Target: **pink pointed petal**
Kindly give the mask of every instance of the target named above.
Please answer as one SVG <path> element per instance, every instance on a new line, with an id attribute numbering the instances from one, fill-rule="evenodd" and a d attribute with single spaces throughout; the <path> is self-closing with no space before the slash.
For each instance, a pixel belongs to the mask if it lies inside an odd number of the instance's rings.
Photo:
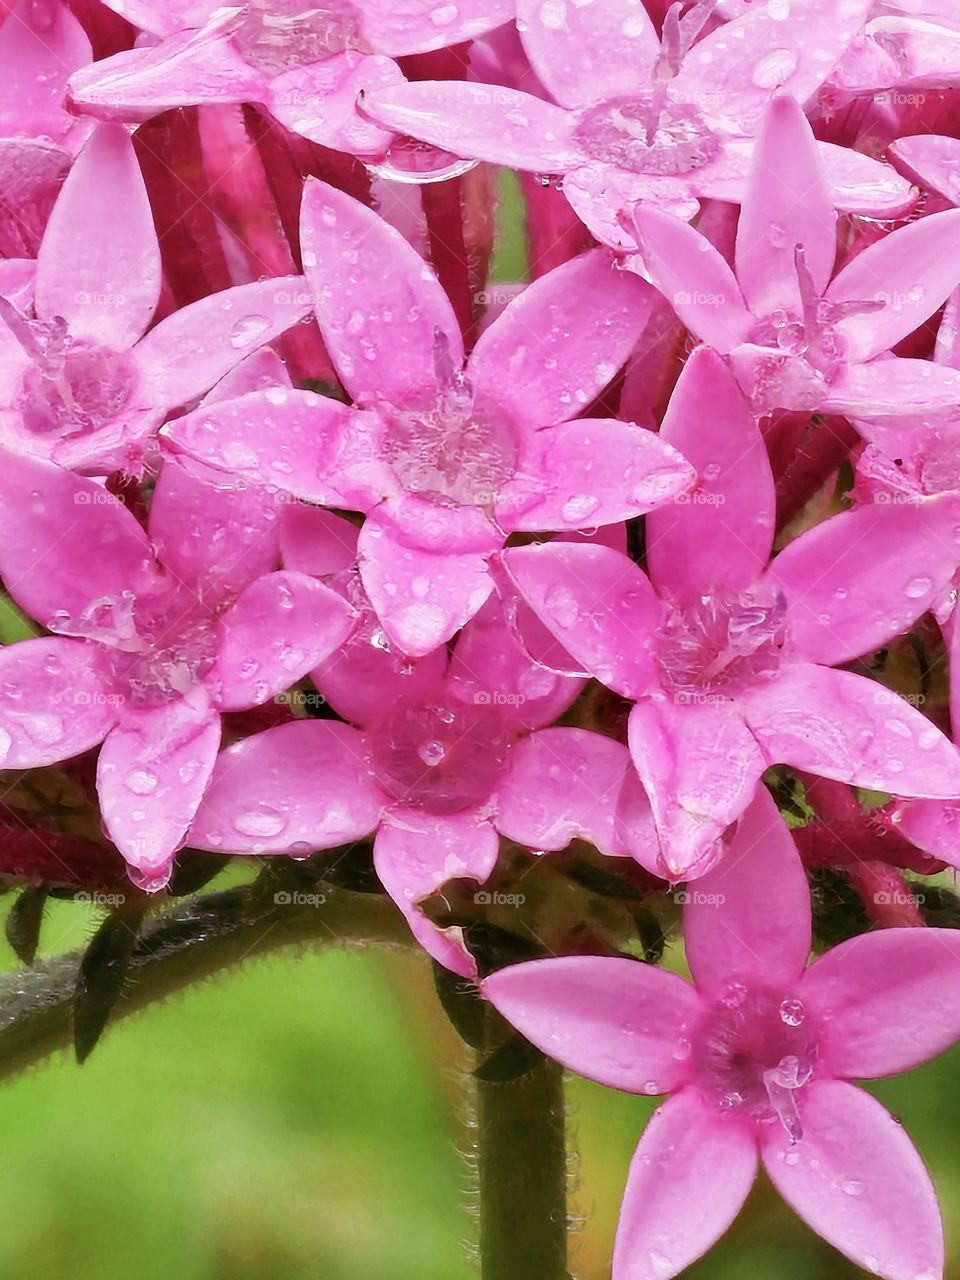
<path id="1" fill-rule="evenodd" d="M 814 1231 L 860 1266 L 886 1280 L 934 1280 L 943 1274 L 943 1234 L 936 1194 L 926 1168 L 907 1135 L 877 1100 L 846 1081 L 823 1079 L 808 1084 L 801 1103 L 802 1139 L 794 1145 L 783 1127 L 775 1124 L 764 1128 L 761 1151 L 763 1163 L 773 1183 L 785 1200 Z"/>
<path id="2" fill-rule="evenodd" d="M 862 1079 L 883 1077 L 909 1070 L 944 1051 L 960 1038 L 960 940 L 951 928 L 890 928 L 852 938 L 831 949 L 808 970 L 799 992 L 804 1005 L 821 1030 L 821 1052 L 824 1069 L 832 1075 Z"/>
<path id="3" fill-rule="evenodd" d="M 790 543 L 773 562 L 769 577 L 784 590 L 787 602 L 790 651 L 812 661 L 834 666 L 865 654 L 909 629 L 933 604 L 949 584 L 960 562 L 960 507 L 956 495 L 948 494 L 912 503 L 865 505 L 823 521 Z"/>
<path id="4" fill-rule="evenodd" d="M 868 360 L 892 347 L 930 317 L 946 300 L 960 282 L 960 210 L 946 210 L 904 226 L 858 253 L 839 273 L 826 294 L 831 303 L 868 300 L 884 302 L 882 309 L 848 316 L 836 326 L 847 344 L 849 359 Z"/>
<path id="5" fill-rule="evenodd" d="M 304 574 L 287 571 L 264 575 L 247 587 L 218 623 L 219 640 L 216 673 L 219 705 L 226 710 L 238 710 L 258 705 L 293 685 L 346 641 L 357 620 L 356 613 L 341 595 Z"/>
<path id="6" fill-rule="evenodd" d="M 73 338 L 84 338 L 109 347 L 125 349 L 133 345 L 147 327 L 158 302 L 160 287 L 160 254 L 150 206 L 130 136 L 121 126 L 103 125 L 96 130 L 71 169 L 51 214 L 39 253 L 36 283 L 36 311 L 41 318 L 64 317 Z"/>
<path id="7" fill-rule="evenodd" d="M 618 523 L 673 502 L 692 488 L 697 478 L 692 467 L 677 450 L 648 429 L 614 419 L 579 419 L 530 434 L 514 478 L 500 491 L 496 509 L 498 525 L 506 531 L 572 530 Z"/>
<path id="8" fill-rule="evenodd" d="M 273 116 L 288 129 L 320 145 L 352 155 L 374 159 L 383 156 L 394 134 L 369 120 L 360 110 L 366 94 L 390 89 L 406 83 L 403 73 L 392 59 L 348 50 L 320 61 L 294 68 L 273 79 L 264 97 L 264 103 Z"/>
<path id="9" fill-rule="evenodd" d="M 397 229 L 358 201 L 316 179 L 306 185 L 301 214 L 301 233 L 305 272 L 314 294 L 317 317 L 324 340 L 343 383 L 354 400 L 368 402 L 384 400 L 398 406 L 408 401 L 429 403 L 437 389 L 437 362 L 447 362 L 459 373 L 463 358 L 462 338 L 453 310 L 433 271 Z"/>
<path id="10" fill-rule="evenodd" d="M 672 881 L 702 875 L 722 852 L 719 841 L 730 824 L 740 818 L 752 799 L 766 763 L 733 704 L 725 701 L 713 704 L 684 701 L 679 693 L 676 700 L 640 701 L 630 712 L 628 737 L 631 756 L 649 798 L 661 843 L 660 872 Z"/>
<path id="11" fill-rule="evenodd" d="M 353 727 L 336 722 L 310 719 L 281 725 L 243 740 L 222 751 L 189 836 L 191 846 L 215 852 L 243 854 L 300 854 L 362 839 L 375 830 L 385 798 L 366 770 L 363 739 Z"/>
<path id="12" fill-rule="evenodd" d="M 897 827 L 908 840 L 921 850 L 955 867 L 960 868 L 960 804 L 953 802 L 920 800 L 905 802 L 898 806 L 895 816 Z"/>
<path id="13" fill-rule="evenodd" d="M 587 107 L 601 100 L 634 97 L 647 87 L 649 73 L 659 53 L 659 40 L 652 21 L 640 0 L 609 0 L 605 3 L 556 7 L 545 6 L 541 0 L 519 0 L 516 13 L 524 46 L 540 81 L 558 103 L 567 107 Z"/>
<path id="14" fill-rule="evenodd" d="M 741 699 L 744 718 L 763 750 L 768 764 L 780 763 L 853 785 L 909 797 L 950 799 L 960 795 L 960 751 L 911 704 L 874 682 L 853 673 L 797 662 L 783 668 L 774 681 L 758 685 Z"/>
<path id="15" fill-rule="evenodd" d="M 899 218 L 910 212 L 917 202 L 918 192 L 911 182 L 900 176 L 892 166 L 848 147 L 820 141 L 817 145 L 834 206 L 840 213 L 851 213 L 883 219 Z"/>
<path id="16" fill-rule="evenodd" d="M 155 403 L 167 407 L 186 405 L 222 379 L 240 361 L 296 324 L 311 310 L 311 296 L 302 277 L 293 276 L 268 279 L 223 290 L 184 307 L 160 322 L 135 348 Z"/>
<path id="17" fill-rule="evenodd" d="M 585 729 L 559 727 L 538 730 L 518 743 L 512 751 L 509 773 L 498 789 L 499 812 L 495 820 L 498 830 L 508 838 L 538 850 L 563 850 L 573 838 L 587 840 L 602 852 L 615 855 L 624 851 L 616 830 L 617 801 L 626 769 L 631 766 L 625 745 Z"/>
<path id="18" fill-rule="evenodd" d="M 836 212 L 814 135 L 796 99 L 786 94 L 776 94 L 769 104 L 756 146 L 737 230 L 736 249 L 736 274 L 749 307 L 755 314 L 766 315 L 778 308 L 799 312 L 800 299 L 795 257 L 797 246 L 802 246 L 805 264 L 819 293 L 823 293 L 831 277 L 836 253 Z"/>
<path id="19" fill-rule="evenodd" d="M 636 214 L 636 227 L 640 253 L 647 275 L 672 306 L 678 316 L 691 331 L 723 355 L 747 339 L 754 321 L 744 302 L 738 283 L 726 261 L 704 236 L 684 222 L 660 212 L 640 208 Z"/>
<path id="20" fill-rule="evenodd" d="M 187 584 L 210 604 L 233 597 L 260 576 L 273 570 L 279 561 L 278 502 L 262 488 L 228 476 L 186 458 L 182 460 L 167 457 L 156 482 L 150 508 L 149 533 L 159 560 L 178 581 Z"/>
<path id="21" fill-rule="evenodd" d="M 450 879 L 466 879 L 485 884 L 496 864 L 499 847 L 497 834 L 490 822 L 471 812 L 440 815 L 398 807 L 385 815 L 374 842 L 374 864 L 381 882 L 407 920 L 414 935 L 427 952 L 441 964 L 464 977 L 476 977 L 476 963 L 463 944 L 462 928 L 443 929 L 431 923 L 418 908 L 419 902 L 437 892 Z"/>
<path id="22" fill-rule="evenodd" d="M 934 85 L 937 89 L 956 88 L 960 83 L 960 29 L 956 22 L 956 12 L 942 15 L 953 21 L 938 23 L 927 8 L 915 17 L 893 15 L 876 17 L 869 25 L 868 31 L 871 38 L 891 53 L 894 64 L 897 86 L 916 86 L 915 92 Z"/>
<path id="23" fill-rule="evenodd" d="M 688 358 L 671 397 L 660 435 L 692 463 L 699 477 L 694 493 L 652 513 L 647 520 L 647 553 L 651 578 L 659 590 L 687 600 L 712 588 L 739 591 L 756 581 L 766 566 L 772 545 L 775 515 L 774 482 L 766 450 L 756 419 L 724 361 L 708 347 L 700 347 Z"/>
<path id="24" fill-rule="evenodd" d="M 820 407 L 826 412 L 839 414 L 860 421 L 895 419 L 919 421 L 927 425 L 952 420 L 960 410 L 960 370 L 918 359 L 890 358 L 849 366 L 833 379 Z"/>
<path id="25" fill-rule="evenodd" d="M 457 81 L 425 81 L 370 95 L 364 102 L 364 111 L 383 126 L 430 143 L 456 155 L 529 171 L 558 173 L 576 165 L 583 158 L 573 138 L 575 122 L 574 115 L 546 101 L 511 88 Z"/>
<path id="26" fill-rule="evenodd" d="M 38 251 L 49 216 L 72 162 L 71 153 L 61 145 L 31 138 L 0 138 L 0 188 L 5 192 L 4 203 L 0 207 L 0 252 L 11 256 L 35 255 Z"/>
<path id="27" fill-rule="evenodd" d="M 91 61 L 91 46 L 82 27 L 66 5 L 57 0 L 20 0 L 8 12 L 0 27 L 0 136 L 24 134 L 61 139 L 74 121 L 64 110 L 63 100 L 66 81 L 71 71 Z"/>
<path id="28" fill-rule="evenodd" d="M 600 248 L 561 265 L 524 289 L 480 338 L 468 362 L 468 378 L 481 393 L 503 403 L 515 421 L 532 429 L 563 422 L 581 413 L 615 376 L 644 332 L 654 296 L 648 285 L 629 272 L 621 271 L 609 251 Z"/>
<path id="29" fill-rule="evenodd" d="M 318 507 L 296 504 L 284 506 L 280 522 L 280 545 L 284 568 L 321 578 L 348 571 L 356 567 L 359 527 L 346 519 Z"/>
<path id="30" fill-rule="evenodd" d="M 584 956 L 573 956 L 538 960 L 509 966 L 491 975 L 481 985 L 482 994 L 531 1042 L 570 1070 L 610 1087 L 634 1093 L 664 1093 L 681 1085 L 690 1077 L 690 1057 L 677 1056 L 677 1046 L 700 1014 L 700 1002 L 693 986 L 675 974 L 630 959 Z"/>
<path id="31" fill-rule="evenodd" d="M 121 722 L 107 735 L 98 760 L 97 785 L 105 828 L 125 859 L 145 883 L 156 888 L 167 880 L 174 854 L 183 843 L 211 775 L 220 743 L 220 718 L 201 689 L 187 697 L 155 708 L 124 708 Z"/>
<path id="32" fill-rule="evenodd" d="M 663 875 L 663 865 L 660 859 L 660 842 L 649 798 L 631 760 L 625 771 L 617 800 L 615 823 L 616 838 L 621 848 L 650 873 L 661 879 Z"/>
<path id="33" fill-rule="evenodd" d="M 504 552 L 501 562 L 517 590 L 539 618 L 581 666 L 607 686 L 628 697 L 640 696 L 658 683 L 657 667 L 651 650 L 662 615 L 661 605 L 643 571 L 625 555 L 606 547 L 557 541 L 546 544 L 515 548 Z"/>
<path id="34" fill-rule="evenodd" d="M 146 535 L 126 507 L 94 481 L 74 475 L 50 463 L 25 455 L 5 454 L 0 457 L 0 575 L 10 596 L 32 617 L 45 626 L 55 621 L 58 629 L 70 621 L 76 622 L 94 602 L 110 599 L 117 602 L 125 593 L 145 591 L 156 584 L 156 572 Z"/>
<path id="35" fill-rule="evenodd" d="M 684 935 L 688 962 L 697 987 L 712 996 L 719 996 L 733 983 L 793 991 L 800 980 L 811 946 L 810 894 L 805 872 L 790 832 L 769 793 L 761 786 L 744 814 L 722 862 L 696 882 L 697 893 L 684 908 Z"/>
<path id="36" fill-rule="evenodd" d="M 414 54 L 447 47 L 473 39 L 513 20 L 517 14 L 514 0 L 458 0 L 456 6 L 438 7 L 434 0 L 364 0 L 361 14 L 363 35 L 379 50 L 395 55 Z"/>
<path id="37" fill-rule="evenodd" d="M 709 1249 L 725 1233 L 741 1209 L 754 1182 L 758 1165 L 756 1139 L 750 1125 L 726 1123 L 696 1090 L 688 1087 L 666 1101 L 653 1115 L 646 1128 L 631 1165 L 615 1242 L 612 1280 L 670 1280 Z"/>
<path id="38" fill-rule="evenodd" d="M 204 24 L 219 5 L 217 0 L 103 0 L 104 4 L 144 32 L 159 36 L 164 36 L 186 28 L 195 28 Z"/>
<path id="39" fill-rule="evenodd" d="M 278 354 L 269 347 L 264 347 L 243 359 L 220 380 L 202 401 L 204 405 L 221 402 L 255 392 L 282 387 L 291 388 L 292 384 L 288 368 Z"/>
<path id="40" fill-rule="evenodd" d="M 915 182 L 941 195 L 955 205 L 960 199 L 960 139 L 924 133 L 899 139 L 889 147 L 890 156 L 902 171 L 906 172 Z"/>
<path id="41" fill-rule="evenodd" d="M 583 163 L 566 173 L 563 180 L 563 193 L 575 213 L 599 242 L 619 251 L 636 252 L 638 247 L 636 236 L 631 229 L 631 222 L 638 205 L 658 210 L 666 215 L 687 222 L 699 213 L 699 201 L 691 192 L 689 183 L 680 178 L 675 178 L 633 174 L 608 164 L 592 161 Z"/>
<path id="42" fill-rule="evenodd" d="M 101 669 L 96 648 L 84 642 L 56 637 L 41 637 L 0 648 L 0 768 L 25 769 L 45 766 L 77 756 L 101 741 L 117 718 L 119 699 L 114 695 L 108 679 Z"/>

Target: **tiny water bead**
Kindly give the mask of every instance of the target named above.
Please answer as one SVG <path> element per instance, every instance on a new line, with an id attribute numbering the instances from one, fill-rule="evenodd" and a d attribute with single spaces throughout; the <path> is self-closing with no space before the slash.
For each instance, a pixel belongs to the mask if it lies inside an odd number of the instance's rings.
<path id="1" fill-rule="evenodd" d="M 318 62 L 350 49 L 360 48 L 362 44 L 360 14 L 354 5 L 343 0 L 314 5 L 305 0 L 253 0 L 240 11 L 231 34 L 233 42 L 248 64 L 269 75 L 278 75 L 288 70 Z"/>
<path id="2" fill-rule="evenodd" d="M 660 100 L 660 95 L 650 94 L 602 102 L 586 111 L 577 125 L 574 136 L 584 153 L 594 160 L 637 174 L 652 176 L 676 176 L 700 169 L 718 154 L 721 145 L 701 111 L 692 104 Z"/>
<path id="3" fill-rule="evenodd" d="M 700 596 L 692 603 L 672 606 L 668 611 L 660 632 L 656 655 L 666 686 L 675 693 L 692 695 L 713 693 L 732 697 L 758 681 L 774 676 L 778 670 L 786 638 L 786 601 L 783 593 L 772 587 L 758 585 L 737 593 L 714 592 Z"/>

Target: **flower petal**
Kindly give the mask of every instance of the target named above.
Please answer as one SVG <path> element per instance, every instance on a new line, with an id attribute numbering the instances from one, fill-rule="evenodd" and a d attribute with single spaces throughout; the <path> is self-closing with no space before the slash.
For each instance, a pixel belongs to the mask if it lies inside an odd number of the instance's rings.
<path id="1" fill-rule="evenodd" d="M 21 0 L 5 7 L 6 16 L 0 25 L 0 136 L 27 135 L 61 140 L 75 121 L 64 109 L 64 92 L 70 72 L 89 63 L 92 56 L 90 43 L 82 27 L 68 7 L 55 0 Z"/>
<path id="2" fill-rule="evenodd" d="M 849 366 L 832 379 L 827 393 L 818 407 L 825 412 L 847 416 L 857 421 L 894 419 L 910 421 L 912 426 L 932 425 L 955 418 L 960 408 L 960 370 L 936 364 L 928 360 L 904 358 L 890 358 Z"/>
<path id="3" fill-rule="evenodd" d="M 363 35 L 378 49 L 397 56 L 444 48 L 475 38 L 515 19 L 515 0 L 458 0 L 456 6 L 438 8 L 434 0 L 406 0 L 398 5 L 397 0 L 364 0 L 361 13 Z"/>
<path id="4" fill-rule="evenodd" d="M 280 522 L 280 543 L 284 568 L 320 578 L 349 571 L 356 567 L 359 528 L 349 520 L 324 509 L 300 504 L 284 506 Z"/>
<path id="5" fill-rule="evenodd" d="M 960 162 L 960 139 L 924 133 L 900 138 L 889 147 L 891 158 L 917 182 L 943 196 L 954 205 L 960 197 L 960 188 L 957 183 L 958 166 Z"/>
<path id="6" fill-rule="evenodd" d="M 79 755 L 101 741 L 117 718 L 119 699 L 112 695 L 110 683 L 99 667 L 96 648 L 82 641 L 53 637 L 42 637 L 0 647 L 0 768 L 22 769 L 46 766 Z"/>
<path id="7" fill-rule="evenodd" d="M 375 159 L 382 156 L 389 146 L 393 135 L 368 119 L 358 108 L 365 94 L 380 90 L 387 91 L 406 82 L 401 70 L 392 59 L 348 50 L 322 60 L 293 68 L 273 79 L 264 96 L 264 104 L 273 116 L 287 128 L 317 144 L 353 155 Z"/>
<path id="8" fill-rule="evenodd" d="M 918 193 L 915 187 L 888 164 L 848 147 L 819 141 L 820 161 L 824 168 L 833 203 L 838 212 L 858 214 L 883 219 L 899 218 L 910 212 L 917 203 Z"/>

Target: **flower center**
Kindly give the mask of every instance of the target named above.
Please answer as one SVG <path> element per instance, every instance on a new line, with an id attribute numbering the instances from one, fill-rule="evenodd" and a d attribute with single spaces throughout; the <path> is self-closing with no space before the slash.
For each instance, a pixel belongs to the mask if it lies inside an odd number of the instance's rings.
<path id="1" fill-rule="evenodd" d="M 695 602 L 670 609 L 660 630 L 657 657 L 665 684 L 681 702 L 731 697 L 777 672 L 786 636 L 786 602 L 782 593 L 771 586 L 757 585 L 729 596 L 713 593 L 700 596 Z"/>
<path id="2" fill-rule="evenodd" d="M 360 45 L 360 19 L 356 8 L 345 0 L 330 0 L 323 4 L 310 4 L 308 0 L 251 0 L 239 16 L 231 37 L 245 60 L 252 66 L 268 75 L 278 75 L 288 70 L 321 61 Z"/>
<path id="3" fill-rule="evenodd" d="M 598 104 L 584 113 L 576 127 L 575 138 L 583 150 L 593 159 L 633 173 L 654 176 L 680 175 L 700 169 L 716 155 L 719 149 L 718 141 L 700 110 L 691 104 L 666 100 L 661 93 L 654 92 L 632 98 L 609 100 Z"/>
<path id="4" fill-rule="evenodd" d="M 804 1088 L 814 1076 L 818 1061 L 818 1033 L 801 1001 L 789 994 L 759 990 L 750 991 L 735 982 L 726 989 L 699 1030 L 692 1050 L 700 1078 L 719 1111 L 745 1115 L 762 1123 L 780 1122 L 794 1142 L 803 1136 L 798 1104 Z"/>
<path id="5" fill-rule="evenodd" d="M 387 792 L 406 805 L 436 813 L 450 813 L 478 806 L 489 798 L 506 762 L 512 739 L 497 709 L 484 705 L 473 706 L 452 702 L 438 705 L 401 707 L 378 726 L 371 736 L 373 769 L 377 778 Z"/>

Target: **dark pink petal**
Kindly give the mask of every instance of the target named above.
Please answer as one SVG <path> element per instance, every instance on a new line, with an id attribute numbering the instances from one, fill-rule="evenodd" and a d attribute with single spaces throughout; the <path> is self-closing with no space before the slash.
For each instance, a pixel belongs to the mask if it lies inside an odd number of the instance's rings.
<path id="1" fill-rule="evenodd" d="M 688 962 L 697 987 L 713 996 L 722 994 L 732 983 L 792 990 L 801 978 L 811 947 L 810 895 L 805 872 L 790 832 L 768 792 L 761 786 L 740 822 L 723 860 L 696 884 L 697 893 L 684 908 L 684 934 Z"/>
<path id="2" fill-rule="evenodd" d="M 886 1280 L 940 1280 L 943 1266 L 943 1241 L 939 1207 L 928 1172 L 909 1138 L 879 1102 L 858 1088 L 843 1081 L 822 1079 L 807 1085 L 801 1106 L 802 1139 L 794 1145 L 782 1125 L 770 1125 L 763 1130 L 762 1160 L 772 1182 L 786 1201 L 814 1231 L 860 1266 Z"/>
<path id="3" fill-rule="evenodd" d="M 104 0 L 105 5 L 143 31 L 160 36 L 166 35 L 182 29 L 197 27 L 217 6 L 217 0 Z"/>
<path id="4" fill-rule="evenodd" d="M 204 298 L 173 313 L 151 330 L 135 348 L 155 403 L 167 407 L 184 406 L 218 382 L 240 361 L 290 328 L 308 313 L 312 302 L 303 277 L 291 276 L 267 279 L 231 288 Z"/>
<path id="5" fill-rule="evenodd" d="M 684 1084 L 691 1074 L 690 1056 L 678 1052 L 678 1045 L 701 1011 L 696 989 L 678 975 L 628 959 L 584 956 L 535 960 L 501 969 L 482 982 L 481 992 L 528 1040 L 569 1069 L 609 1087 L 636 1093 L 662 1094 Z"/>
<path id="6" fill-rule="evenodd" d="M 832 275 L 836 251 L 836 213 L 814 135 L 796 99 L 786 94 L 776 94 L 768 107 L 756 147 L 737 229 L 736 250 L 736 274 L 747 303 L 756 315 L 766 315 L 778 308 L 800 313 L 800 294 L 795 258 L 797 247 L 802 247 L 804 262 L 819 293 L 823 294 Z"/>
<path id="7" fill-rule="evenodd" d="M 78 755 L 100 742 L 118 717 L 118 700 L 112 693 L 111 684 L 99 665 L 96 647 L 80 641 L 50 636 L 0 647 L 0 768 L 19 769 L 46 766 Z"/>
<path id="8" fill-rule="evenodd" d="M 36 311 L 41 318 L 64 317 L 73 336 L 123 350 L 133 345 L 145 330 L 155 310 L 160 292 L 160 252 L 146 190 L 130 137 L 120 125 L 99 126 L 72 167 L 50 217 L 39 252 L 36 282 Z"/>
<path id="9" fill-rule="evenodd" d="M 366 206 L 319 180 L 310 180 L 305 189 L 301 214 L 301 234 L 305 274 L 313 291 L 321 333 L 343 383 L 353 399 L 367 403 L 384 400 L 398 406 L 409 400 L 429 403 L 438 386 L 438 364 L 448 363 L 458 373 L 463 359 L 462 338 L 452 307 L 432 270 L 399 231 Z"/>
<path id="10" fill-rule="evenodd" d="M 238 742 L 221 752 L 203 802 L 189 834 L 190 845 L 210 851 L 243 854 L 301 854 L 364 838 L 376 828 L 381 807 L 387 800 L 366 769 L 364 741 L 353 727 L 336 722 L 312 719 L 281 725 Z"/>
<path id="11" fill-rule="evenodd" d="M 960 506 L 955 495 L 948 494 L 914 503 L 866 505 L 821 522 L 790 543 L 771 565 L 770 579 L 780 585 L 787 596 L 790 651 L 812 661 L 835 665 L 867 653 L 909 629 L 935 602 L 950 583 L 960 560 Z"/>
<path id="12" fill-rule="evenodd" d="M 514 420 L 531 429 L 563 422 L 580 414 L 617 374 L 645 330 L 653 299 L 651 288 L 631 273 L 619 269 L 609 251 L 598 249 L 561 265 L 527 287 L 482 335 L 467 364 L 468 378 L 480 393 L 502 403 Z"/>
<path id="13" fill-rule="evenodd" d="M 94 602 L 119 601 L 126 593 L 141 593 L 157 583 L 156 571 L 146 534 L 123 504 L 94 481 L 74 475 L 50 463 L 24 455 L 6 453 L 0 456 L 0 573 L 7 591 L 26 612 L 46 626 L 54 622 L 58 629 L 76 622 Z"/>
<path id="14" fill-rule="evenodd" d="M 763 750 L 767 764 L 782 763 L 839 781 L 909 797 L 950 799 L 960 795 L 960 751 L 912 705 L 875 682 L 855 674 L 806 663 L 797 663 L 784 667 L 773 681 L 759 684 L 740 700 L 745 720 Z"/>
<path id="15" fill-rule="evenodd" d="M 687 599 L 713 589 L 740 590 L 754 582 L 766 566 L 772 545 L 775 515 L 774 483 L 766 449 L 754 415 L 723 360 L 707 347 L 700 347 L 688 358 L 671 397 L 660 435 L 692 463 L 699 476 L 695 491 L 676 504 L 653 512 L 647 520 L 647 553 L 651 579 L 660 590 Z"/>
<path id="16" fill-rule="evenodd" d="M 807 971 L 799 993 L 807 1010 L 820 1028 L 823 1068 L 832 1075 L 857 1078 L 877 1078 L 907 1071 L 944 1051 L 960 1037 L 960 940 L 951 928 L 888 928 L 847 940 L 826 953 Z"/>
<path id="17" fill-rule="evenodd" d="M 753 796 L 765 766 L 762 755 L 733 703 L 723 701 L 699 703 L 678 693 L 676 702 L 668 699 L 640 701 L 631 711 L 629 721 L 629 745 L 634 764 L 648 794 L 661 843 L 660 872 L 672 880 L 692 878 L 705 872 L 722 852 L 719 842 L 728 826 L 742 815 Z"/>
<path id="18" fill-rule="evenodd" d="M 960 803 L 919 800 L 906 802 L 898 806 L 895 817 L 897 827 L 908 840 L 921 850 L 955 867 L 960 867 Z"/>
<path id="19" fill-rule="evenodd" d="M 502 565 L 524 600 L 579 664 L 607 686 L 629 697 L 639 696 L 658 683 L 658 670 L 651 650 L 662 613 L 661 605 L 643 571 L 624 554 L 603 546 L 556 541 L 552 543 L 510 549 L 503 554 Z"/>
<path id="20" fill-rule="evenodd" d="M 120 723 L 107 736 L 98 759 L 97 784 L 105 828 L 118 849 L 146 887 L 159 888 L 168 878 L 174 853 L 182 844 L 212 773 L 220 741 L 220 718 L 201 689 L 185 698 L 153 708 L 124 707 Z"/>
<path id="21" fill-rule="evenodd" d="M 758 1164 L 756 1139 L 750 1125 L 726 1122 L 696 1090 L 687 1088 L 668 1100 L 652 1115 L 634 1156 L 623 1201 L 614 1250 L 612 1280 L 670 1280 L 709 1249 L 724 1234 L 739 1213 L 755 1179 Z"/>
<path id="22" fill-rule="evenodd" d="M 646 272 L 686 326 L 697 336 L 717 351 L 724 354 L 746 340 L 755 322 L 746 306 L 734 273 L 722 256 L 705 237 L 686 223 L 661 212 L 640 208 L 635 215 L 640 255 Z"/>
<path id="23" fill-rule="evenodd" d="M 294 68 L 274 78 L 264 96 L 264 104 L 275 118 L 288 129 L 323 146 L 349 154 L 376 159 L 386 151 L 393 135 L 368 119 L 358 109 L 364 94 L 380 90 L 387 91 L 406 82 L 401 70 L 392 59 L 348 50 L 320 61 Z"/>
<path id="24" fill-rule="evenodd" d="M 953 419 L 960 409 L 960 371 L 925 360 L 905 358 L 890 358 L 850 366 L 833 378 L 820 406 L 823 410 L 860 420 L 907 419 L 930 425 Z"/>
<path id="25" fill-rule="evenodd" d="M 648 429 L 614 419 L 579 419 L 532 433 L 525 442 L 517 473 L 500 492 L 497 505 L 497 523 L 506 531 L 572 530 L 616 523 L 667 505 L 693 487 L 696 477 L 693 469 L 680 453 Z"/>
<path id="26" fill-rule="evenodd" d="M 949 210 L 928 216 L 899 229 L 858 253 L 840 272 L 826 293 L 831 303 L 883 301 L 882 309 L 858 313 L 841 320 L 837 326 L 847 345 L 850 359 L 868 360 L 892 347 L 930 317 L 946 300 L 960 282 L 960 210 Z"/>
<path id="27" fill-rule="evenodd" d="M 284 506 L 280 523 L 280 544 L 284 567 L 316 577 L 325 577 L 350 570 L 356 566 L 359 528 L 347 519 L 318 507 L 295 504 Z"/>
<path id="28" fill-rule="evenodd" d="M 9 9 L 0 26 L 0 136 L 22 135 L 43 136 L 61 140 L 74 120 L 64 109 L 64 92 L 69 72 L 91 62 L 91 46 L 82 27 L 66 5 L 57 0 L 20 0 Z"/>
<path id="29" fill-rule="evenodd" d="M 440 963 L 464 977 L 476 977 L 476 964 L 464 945 L 461 927 L 440 928 L 429 921 L 418 908 L 419 902 L 435 893 L 450 879 L 468 879 L 483 885 L 493 871 L 498 856 L 499 840 L 491 823 L 470 811 L 448 815 L 440 815 L 410 809 L 398 808 L 385 815 L 374 842 L 374 864 L 382 884 L 406 918 L 414 935 L 427 952 Z"/>
<path id="30" fill-rule="evenodd" d="M 514 19 L 516 12 L 514 0 L 460 0 L 448 6 L 439 5 L 433 0 L 364 0 L 360 13 L 363 35 L 380 51 L 396 55 L 411 54 L 447 47 L 479 36 Z"/>
<path id="31" fill-rule="evenodd" d="M 356 613 L 341 595 L 305 574 L 288 571 L 266 574 L 247 587 L 218 623 L 219 645 L 213 688 L 219 682 L 217 701 L 224 710 L 238 710 L 258 705 L 295 683 L 346 641 L 357 620 Z"/>

